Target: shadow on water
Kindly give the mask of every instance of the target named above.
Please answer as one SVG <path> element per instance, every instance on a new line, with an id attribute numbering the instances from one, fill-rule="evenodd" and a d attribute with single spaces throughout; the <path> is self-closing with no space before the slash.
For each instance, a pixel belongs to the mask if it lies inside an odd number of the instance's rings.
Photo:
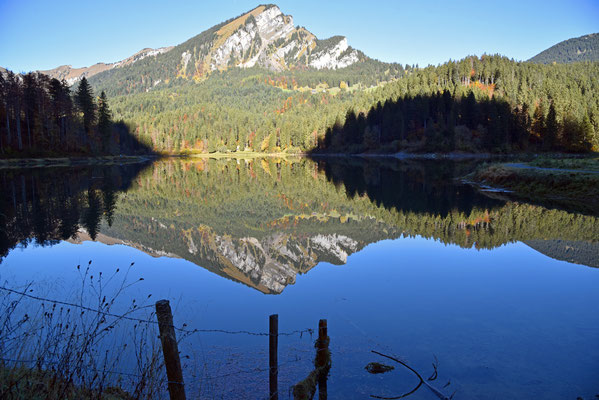
<path id="1" fill-rule="evenodd" d="M 343 184 L 349 198 L 366 195 L 378 206 L 388 209 L 394 208 L 398 211 L 424 213 L 445 217 L 452 211 L 471 213 L 474 208 L 494 209 L 505 205 L 506 201 L 492 198 L 481 194 L 470 186 L 462 184 L 456 180 L 475 169 L 477 162 L 463 162 L 422 160 L 415 162 L 402 162 L 392 159 L 361 159 L 352 157 L 350 158 L 338 158 L 318 159 L 319 169 L 324 172 L 328 180 L 338 186 Z"/>
<path id="2" fill-rule="evenodd" d="M 552 258 L 599 268 L 599 236 L 597 216 L 581 213 L 576 209 L 555 208 L 553 203 L 539 202 L 521 202 L 505 193 L 481 192 L 468 185 L 461 183 L 461 178 L 475 169 L 479 162 L 457 162 L 445 160 L 426 160 L 402 161 L 392 158 L 316 157 L 319 168 L 336 187 L 343 188 L 349 199 L 365 196 L 378 207 L 389 211 L 381 216 L 384 221 L 402 230 L 404 234 L 418 235 L 467 248 L 492 249 L 508 243 L 519 241 Z"/>
<path id="3" fill-rule="evenodd" d="M 138 164 L 68 168 L 35 169 L 17 170 L 12 169 L 0 170 L 0 181 L 3 195 L 0 200 L 0 262 L 17 244 L 25 247 L 33 240 L 40 246 L 50 245 L 75 237 L 80 228 L 84 229 L 93 240 L 97 236 L 102 221 L 112 226 L 117 201 L 119 194 L 128 190 L 139 173 L 148 166 L 145 162 Z"/>

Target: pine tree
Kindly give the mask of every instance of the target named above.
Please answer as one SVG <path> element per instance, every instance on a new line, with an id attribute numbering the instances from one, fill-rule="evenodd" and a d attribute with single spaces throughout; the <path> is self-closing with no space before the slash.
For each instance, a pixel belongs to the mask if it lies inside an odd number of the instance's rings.
<path id="1" fill-rule="evenodd" d="M 595 133 L 594 128 L 588 115 L 589 114 L 585 114 L 582 121 L 581 128 L 581 137 L 582 147 L 581 145 L 583 151 L 587 151 L 591 150 L 594 144 L 597 145 L 597 138 L 595 137 Z"/>
<path id="2" fill-rule="evenodd" d="M 75 102 L 79 110 L 83 115 L 83 122 L 84 130 L 89 139 L 91 129 L 96 119 L 96 105 L 94 101 L 92 88 L 85 77 L 83 77 L 80 82 L 75 94 Z"/>
<path id="3" fill-rule="evenodd" d="M 111 116 L 111 112 L 109 108 L 108 103 L 105 92 L 102 91 L 98 101 L 98 130 L 102 143 L 102 150 L 105 154 L 109 152 L 110 138 L 112 129 Z"/>
<path id="4" fill-rule="evenodd" d="M 466 125 L 468 128 L 472 129 L 476 127 L 478 118 L 477 117 L 478 112 L 477 107 L 476 99 L 474 94 L 471 90 L 465 99 L 462 100 L 462 124 Z"/>
<path id="5" fill-rule="evenodd" d="M 549 110 L 544 126 L 542 138 L 543 142 L 543 146 L 545 150 L 553 150 L 555 147 L 557 141 L 559 126 L 557 121 L 556 112 L 553 101 L 550 106 Z"/>
<path id="6" fill-rule="evenodd" d="M 34 73 L 29 73 L 23 76 L 23 99 L 24 105 L 25 117 L 27 128 L 28 147 L 31 149 L 33 144 L 32 141 L 32 133 L 34 122 L 35 117 L 36 101 L 37 103 L 36 95 L 38 82 L 36 80 Z"/>
<path id="7" fill-rule="evenodd" d="M 10 148 L 10 127 L 9 104 L 8 96 L 9 94 L 9 90 L 8 85 L 3 76 L 3 74 L 0 74 L 0 96 L 2 100 L 0 104 L 3 108 L 3 112 L 5 116 L 5 121 L 0 121 L 1 122 L 6 122 L 4 127 L 6 134 L 6 146 Z M 0 145 L 2 145 L 2 153 L 4 153 L 4 149 L 3 140 L 0 136 Z"/>
<path id="8" fill-rule="evenodd" d="M 545 124 L 545 119 L 543 111 L 542 105 L 540 102 L 536 107 L 534 113 L 532 123 L 532 130 L 534 134 L 541 138 L 542 136 Z"/>

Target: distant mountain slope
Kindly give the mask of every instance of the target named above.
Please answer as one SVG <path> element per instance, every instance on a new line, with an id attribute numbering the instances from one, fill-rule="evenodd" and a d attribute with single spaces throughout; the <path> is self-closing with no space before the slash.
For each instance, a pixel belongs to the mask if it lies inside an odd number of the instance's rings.
<path id="1" fill-rule="evenodd" d="M 72 85 L 83 77 L 89 78 L 97 74 L 114 68 L 118 68 L 130 65 L 140 60 L 150 56 L 155 56 L 171 50 L 174 47 L 170 46 L 156 49 L 146 48 L 123 60 L 113 63 L 98 63 L 88 67 L 74 68 L 70 65 L 65 65 L 49 70 L 38 71 L 53 78 L 66 80 L 69 85 Z"/>
<path id="2" fill-rule="evenodd" d="M 549 64 L 554 62 L 559 63 L 568 63 L 580 61 L 599 61 L 599 33 L 595 33 L 563 41 L 543 51 L 527 61 L 538 63 Z"/>
<path id="3" fill-rule="evenodd" d="M 552 240 L 527 240 L 523 242 L 537 251 L 555 259 L 588 266 L 592 267 L 599 268 L 599 243 L 588 241 L 578 241 L 554 239 Z"/>

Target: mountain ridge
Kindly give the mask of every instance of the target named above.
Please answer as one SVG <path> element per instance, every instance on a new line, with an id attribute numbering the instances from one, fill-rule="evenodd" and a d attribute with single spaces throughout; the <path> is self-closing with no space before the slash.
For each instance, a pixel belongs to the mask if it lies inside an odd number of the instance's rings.
<path id="1" fill-rule="evenodd" d="M 568 63 L 586 61 L 599 61 L 599 32 L 568 39 L 560 42 L 539 53 L 527 61 L 529 62 L 546 64 L 557 63 Z"/>
<path id="2" fill-rule="evenodd" d="M 49 70 L 40 70 L 39 72 L 49 76 L 60 80 L 64 80 L 71 86 L 83 77 L 89 78 L 97 74 L 113 68 L 117 68 L 131 64 L 144 58 L 150 56 L 154 56 L 171 50 L 174 46 L 168 46 L 156 49 L 150 48 L 145 48 L 122 60 L 112 63 L 106 63 L 100 62 L 88 67 L 83 67 L 75 68 L 71 65 L 62 65 Z"/>

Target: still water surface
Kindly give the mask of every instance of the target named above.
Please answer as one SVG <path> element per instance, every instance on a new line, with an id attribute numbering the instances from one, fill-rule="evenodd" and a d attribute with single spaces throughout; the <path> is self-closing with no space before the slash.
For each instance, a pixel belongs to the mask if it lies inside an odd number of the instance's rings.
<path id="1" fill-rule="evenodd" d="M 433 359 L 439 359 L 439 377 L 433 384 L 457 399 L 543 398 L 547 399 L 592 398 L 599 393 L 599 242 L 599 222 L 595 216 L 515 202 L 498 193 L 480 193 L 456 180 L 476 167 L 470 163 L 337 159 L 317 160 L 168 160 L 144 166 L 3 171 L 0 277 L 4 286 L 17 288 L 31 281 L 49 298 L 66 300 L 79 278 L 75 266 L 93 260 L 92 270 L 108 274 L 133 262 L 131 279 L 145 278 L 129 290 L 126 298 L 168 298 L 174 306 L 175 322 L 193 328 L 267 332 L 269 314 L 278 313 L 281 332 L 314 328 L 321 317 L 328 320 L 332 362 L 327 391 L 331 399 L 368 398 L 372 395 L 395 397 L 411 389 L 417 381 L 404 368 L 380 375 L 369 375 L 363 367 L 371 361 L 390 363 L 369 351 L 375 350 L 400 357 L 429 377 Z M 182 345 L 188 394 L 216 398 L 267 398 L 268 385 L 268 338 L 204 333 L 186 338 Z M 312 368 L 314 338 L 306 334 L 280 338 L 280 398 L 288 398 L 288 388 L 304 378 Z M 409 398 L 434 399 L 433 394 L 423 387 Z"/>

